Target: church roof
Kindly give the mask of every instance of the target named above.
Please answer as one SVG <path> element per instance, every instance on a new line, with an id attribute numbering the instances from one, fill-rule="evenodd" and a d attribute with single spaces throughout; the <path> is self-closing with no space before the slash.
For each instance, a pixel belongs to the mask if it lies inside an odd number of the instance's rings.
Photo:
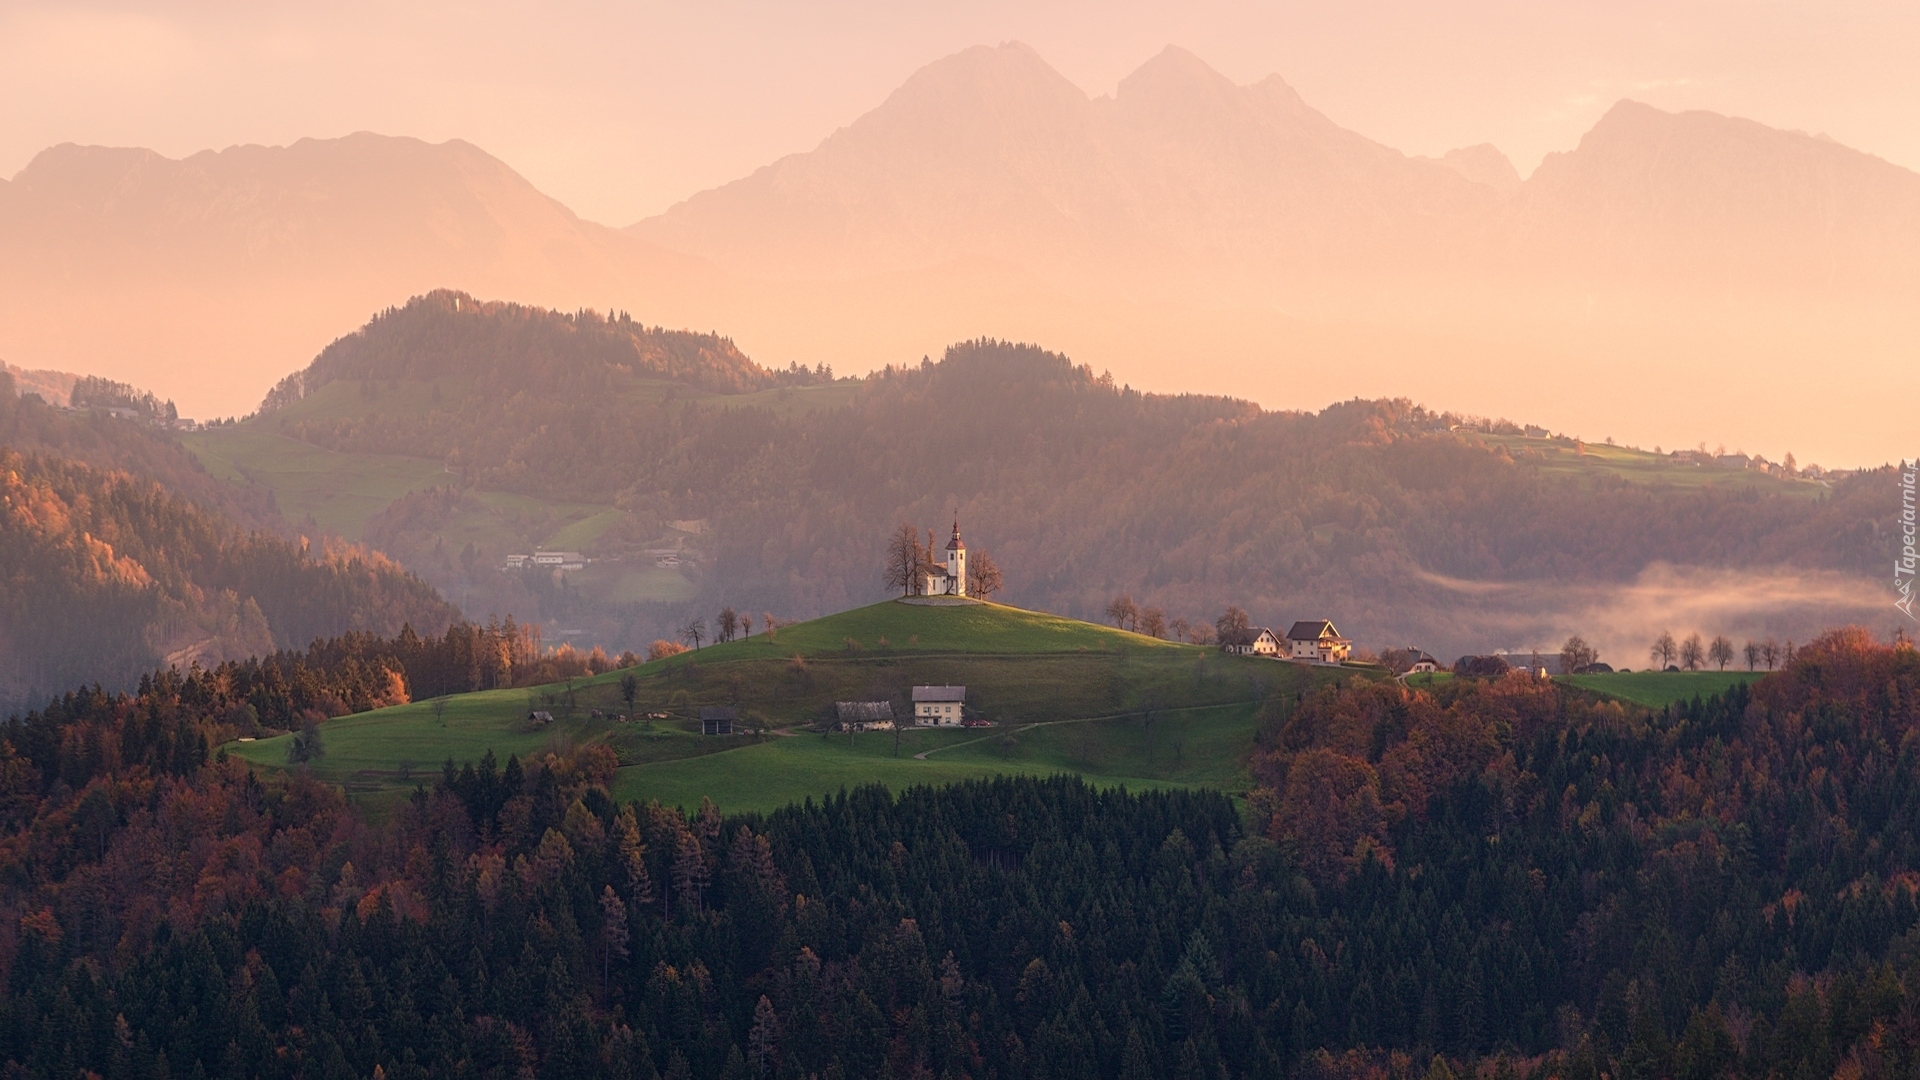
<path id="1" fill-rule="evenodd" d="M 965 550 L 965 545 L 960 536 L 956 518 L 954 524 L 951 538 L 949 542 L 946 546 L 946 550 L 953 551 L 958 551 Z"/>

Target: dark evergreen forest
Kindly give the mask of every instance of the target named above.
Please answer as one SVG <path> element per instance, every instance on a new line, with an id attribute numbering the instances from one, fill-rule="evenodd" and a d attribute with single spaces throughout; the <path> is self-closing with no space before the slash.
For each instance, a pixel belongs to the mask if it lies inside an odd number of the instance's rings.
<path id="1" fill-rule="evenodd" d="M 620 1077 L 1456 1077 L 1508 1079 L 1911 1076 L 1920 1044 L 1916 735 L 1920 655 L 1846 631 L 1821 638 L 1749 691 L 1652 711 L 1520 677 L 1461 681 L 1436 693 L 1362 680 L 1266 705 L 1253 792 L 1243 806 L 1216 792 L 1102 792 L 1070 779 L 1006 779 L 896 794 L 870 788 L 756 817 L 612 802 L 605 756 L 557 749 L 534 760 L 451 762 L 406 803 L 373 820 L 299 773 L 273 781 L 209 752 L 237 704 L 259 704 L 265 669 L 155 676 L 134 695 L 74 694 L 8 727 L 0 744 L 0 1056 L 13 1076 Z M 274 660 L 343 693 L 350 659 L 395 650 L 368 642 Z"/>

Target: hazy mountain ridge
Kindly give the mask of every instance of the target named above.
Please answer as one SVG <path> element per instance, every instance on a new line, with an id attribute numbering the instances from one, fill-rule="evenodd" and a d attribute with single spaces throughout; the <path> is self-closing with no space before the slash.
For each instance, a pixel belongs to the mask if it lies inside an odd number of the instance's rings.
<path id="1" fill-rule="evenodd" d="M 1239 266 L 1284 271 L 1372 265 L 1383 256 L 1374 249 L 1386 232 L 1401 247 L 1434 243 L 1454 230 L 1451 218 L 1491 213 L 1495 199 L 1451 170 L 1419 161 L 1339 127 L 1310 107 L 1276 75 L 1250 87 L 1236 86 L 1186 51 L 1170 47 L 1124 80 L 1113 97 L 1090 99 L 1023 44 L 973 48 L 923 68 L 880 106 L 807 153 L 790 156 L 732 184 L 700 194 L 628 231 L 753 274 L 864 273 L 982 255 L 1045 268 L 1085 270 L 1088 259 L 1199 259 L 1231 254 Z"/>
<path id="2" fill-rule="evenodd" d="M 457 464 L 377 515 L 367 532 L 452 596 L 510 598 L 513 614 L 585 629 L 610 649 L 641 645 L 687 613 L 730 603 L 790 616 L 818 615 L 878 598 L 881 540 L 902 518 L 943 529 L 956 511 L 971 542 L 992 552 L 1005 570 L 1010 600 L 1091 618 L 1119 591 L 1192 618 L 1238 602 L 1270 622 L 1320 612 L 1373 643 L 1407 639 L 1440 651 L 1559 641 L 1572 628 L 1612 642 L 1642 635 L 1649 620 L 1696 620 L 1717 630 L 1798 636 L 1879 605 L 1867 573 L 1884 542 L 1879 481 L 1868 475 L 1825 487 L 1751 472 L 1702 470 L 1645 453 L 1495 432 L 1400 401 L 1353 401 L 1318 412 L 1271 412 L 1227 396 L 1142 394 L 1040 348 L 983 340 L 952 347 L 944 359 L 855 379 L 745 396 L 637 385 L 587 352 L 560 356 L 548 341 L 624 332 L 597 317 L 512 309 L 515 322 L 439 294 L 372 322 L 353 339 L 362 386 L 285 402 L 232 434 L 277 433 L 341 454 L 400 454 Z M 605 506 L 607 532 L 576 542 L 591 556 L 612 555 L 608 573 L 652 573 L 656 550 L 675 550 L 691 585 L 671 598 L 580 587 L 527 594 L 499 566 L 509 553 L 482 505 L 497 493 Z M 467 343 L 469 378 L 422 384 L 411 342 Z M 674 521 L 701 521 L 690 551 L 674 538 Z"/>
<path id="3" fill-rule="evenodd" d="M 564 388 L 592 393 L 597 375 L 616 373 L 672 380 L 713 393 L 739 393 L 782 385 L 804 385 L 827 378 L 802 370 L 768 371 L 749 359 L 726 337 L 644 326 L 623 315 L 602 318 L 596 311 L 566 315 L 516 303 L 478 301 L 465 293 L 440 289 L 377 315 L 368 325 L 331 343 L 310 365 L 283 380 L 261 405 L 263 414 L 280 410 L 337 380 L 431 380 L 446 377 L 478 378 L 501 386 L 532 382 L 551 392 Z"/>
<path id="4" fill-rule="evenodd" d="M 1625 100 L 1610 110 L 1573 151 L 1549 154 L 1522 188 L 1516 243 L 1523 256 L 1562 269 L 1597 281 L 1633 274 L 1651 288 L 1673 280 L 1713 281 L 1825 300 L 1849 295 L 1899 299 L 1911 311 L 1914 285 L 1920 281 L 1920 174 L 1828 140 L 1701 111 L 1670 113 Z"/>
<path id="5" fill-rule="evenodd" d="M 1170 47 L 1122 81 L 1113 97 L 1087 98 L 1023 44 L 968 49 L 923 68 L 885 102 L 807 153 L 789 156 L 740 181 L 701 193 L 628 231 L 750 274 L 858 274 L 976 256 L 1094 277 L 1136 274 L 1169 279 L 1222 269 L 1290 282 L 1336 273 L 1370 294 L 1385 284 L 1450 291 L 1465 272 L 1489 290 L 1535 289 L 1543 273 L 1564 287 L 1657 291 L 1678 282 L 1717 292 L 1733 284 L 1833 301 L 1846 289 L 1906 298 L 1920 273 L 1920 175 L 1828 141 L 1704 112 L 1672 114 L 1623 100 L 1571 151 L 1553 154 L 1525 181 L 1491 145 L 1463 148 L 1438 161 L 1413 158 L 1340 127 L 1311 107 L 1277 75 L 1239 87 L 1186 51 Z"/>
<path id="6" fill-rule="evenodd" d="M 27 367 L 87 371 L 156 389 L 192 416 L 244 413 L 275 380 L 372 312 L 442 287 L 564 310 L 626 308 L 649 324 L 726 330 L 749 354 L 855 371 L 917 357 L 969 336 L 1045 341 L 1157 389 L 1193 388 L 1306 407 L 1353 395 L 1415 394 L 1457 409 L 1538 416 L 1564 429 L 1652 444 L 1678 433 L 1841 464 L 1884 460 L 1894 421 L 1871 410 L 1868 372 L 1907 353 L 1920 309 L 1920 175 L 1823 140 L 1729 118 L 1621 104 L 1580 143 L 1522 180 L 1495 147 L 1464 147 L 1437 161 L 1413 158 L 1338 126 L 1276 76 L 1239 87 L 1178 48 L 1156 55 L 1107 97 L 1090 98 L 1023 45 L 975 48 L 926 66 L 879 106 L 821 143 L 623 230 L 583 221 L 474 146 L 371 135 L 207 152 L 175 162 L 148 151 L 56 146 L 0 189 L 0 353 Z M 1814 425 L 1799 376 L 1824 356 L 1861 377 L 1824 380 L 1815 401 L 1858 422 Z M 1573 398 L 1521 370 L 1595 371 L 1617 373 Z M 1710 427 L 1698 423 L 1699 400 L 1726 403 Z"/>
<path id="7" fill-rule="evenodd" d="M 235 384 L 256 387 L 310 356 L 342 327 L 407 296 L 450 285 L 564 305 L 586 292 L 605 302 L 657 272 L 676 272 L 687 263 L 602 226 L 583 221 L 492 156 L 459 139 L 439 144 L 362 132 L 339 139 L 304 139 L 286 147 L 239 146 L 173 160 L 147 150 L 62 145 L 40 153 L 0 194 L 0 308 L 12 357 L 154 386 L 165 371 L 165 394 L 186 402 L 229 397 Z"/>

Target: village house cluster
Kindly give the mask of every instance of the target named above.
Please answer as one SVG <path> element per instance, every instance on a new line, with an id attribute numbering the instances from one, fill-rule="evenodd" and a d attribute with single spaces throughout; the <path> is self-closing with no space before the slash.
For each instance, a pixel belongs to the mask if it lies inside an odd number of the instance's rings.
<path id="1" fill-rule="evenodd" d="M 1249 641 L 1224 645 L 1223 650 L 1236 654 L 1326 664 L 1344 663 L 1352 654 L 1352 640 L 1341 635 L 1329 620 L 1296 621 L 1283 637 L 1270 628 L 1262 627 L 1253 633 Z"/>
<path id="2" fill-rule="evenodd" d="M 589 561 L 582 553 L 575 551 L 547 551 L 537 550 L 531 554 L 508 554 L 503 561 L 502 571 L 507 572 L 532 568 L 542 569 L 577 570 L 584 569 Z"/>

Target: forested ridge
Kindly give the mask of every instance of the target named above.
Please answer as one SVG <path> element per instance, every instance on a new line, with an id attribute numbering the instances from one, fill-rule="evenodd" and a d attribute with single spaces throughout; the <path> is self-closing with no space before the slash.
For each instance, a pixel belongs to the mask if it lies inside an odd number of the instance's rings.
<path id="1" fill-rule="evenodd" d="M 1317 413 L 1268 411 L 1225 397 L 1143 394 L 1041 348 L 984 340 L 954 346 L 940 359 L 824 384 L 822 373 L 766 373 L 718 339 L 677 337 L 590 312 L 559 314 L 437 293 L 386 314 L 332 347 L 290 386 L 358 385 L 319 403 L 278 392 L 255 424 L 331 449 L 409 454 L 446 461 L 457 472 L 442 489 L 396 499 L 368 534 L 455 596 L 500 593 L 499 551 L 441 531 L 481 491 L 606 503 L 628 512 L 629 525 L 605 534 L 631 560 L 674 519 L 712 523 L 684 570 L 698 579 L 697 612 L 733 603 L 808 618 L 879 598 L 884 541 L 902 520 L 944 528 L 957 513 L 970 541 L 992 550 L 1012 602 L 1092 618 L 1120 591 L 1173 614 L 1208 619 L 1235 603 L 1263 623 L 1324 614 L 1371 646 L 1412 641 L 1446 655 L 1566 637 L 1566 618 L 1652 570 L 1866 576 L 1884 561 L 1890 520 L 1883 473 L 1866 473 L 1819 489 L 1752 474 L 1752 483 L 1696 484 L 1674 470 L 1645 483 L 1602 467 L 1552 467 L 1539 455 L 1486 436 L 1500 425 L 1432 412 L 1405 400 L 1343 402 Z M 588 626 L 608 648 L 637 648 L 687 617 L 684 608 L 512 595 L 514 614 Z M 1810 610 L 1785 602 L 1729 632 L 1799 638 L 1865 611 Z M 639 376 L 680 381 L 684 391 L 634 390 Z M 678 340 L 680 360 L 645 359 Z"/>
<path id="2" fill-rule="evenodd" d="M 260 677 L 239 670 L 154 676 L 132 697 L 83 694 L 6 729 L 0 748 L 1 1057 L 21 1076 L 1055 1077 L 1554 1078 L 1911 1075 L 1920 1034 L 1915 771 L 1920 655 L 1844 631 L 1821 638 L 1751 690 L 1654 712 L 1516 676 L 1425 691 L 1361 681 L 1267 704 L 1249 812 L 1216 793 L 1096 791 L 1073 779 L 1007 779 L 891 794 L 871 788 L 757 817 L 612 802 L 609 756 L 591 751 L 455 764 L 377 823 L 299 772 L 268 781 L 208 751 Z M 385 649 L 368 644 L 273 662 L 305 665 L 314 684 L 345 683 L 346 658 Z"/>
<path id="3" fill-rule="evenodd" d="M 0 445 L 0 567 L 0 707 L 17 708 L 63 687 L 91 682 L 122 688 L 158 665 L 220 662 L 292 647 L 351 628 L 393 634 L 409 623 L 435 633 L 458 614 L 424 582 L 378 554 L 341 544 L 316 547 L 239 526 L 145 479 L 44 453 L 19 454 Z"/>
<path id="4" fill-rule="evenodd" d="M 39 452 L 69 459 L 103 471 L 121 472 L 156 482 L 173 495 L 249 528 L 272 528 L 280 524 L 270 493 L 236 487 L 211 476 L 173 433 L 143 423 L 116 418 L 99 411 L 65 412 L 33 395 L 21 396 L 11 375 L 0 370 L 0 445 L 21 453 Z M 131 388 L 101 380 L 81 380 L 105 386 L 114 401 L 137 397 Z"/>

